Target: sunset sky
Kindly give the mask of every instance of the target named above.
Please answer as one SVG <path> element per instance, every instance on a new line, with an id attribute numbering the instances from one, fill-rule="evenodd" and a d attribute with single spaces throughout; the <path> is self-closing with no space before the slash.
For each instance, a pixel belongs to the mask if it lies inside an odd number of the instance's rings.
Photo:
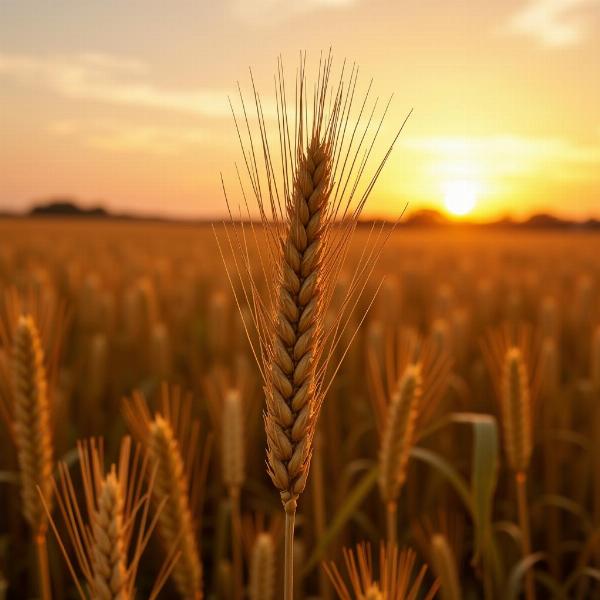
<path id="1" fill-rule="evenodd" d="M 483 2 L 447 0 L 317 0 L 129 1 L 105 0 L 101 2 L 0 0 L 0 209 L 24 209 L 37 200 L 54 196 L 76 197 L 84 204 L 103 204 L 111 209 L 207 218 L 224 213 L 220 176 L 235 182 L 234 162 L 241 159 L 227 97 L 236 93 L 236 80 L 250 99 L 250 65 L 266 105 L 274 100 L 273 78 L 279 53 L 293 81 L 300 49 L 306 50 L 308 67 L 314 74 L 321 51 L 332 47 L 337 67 L 345 58 L 360 64 L 359 86 L 374 78 L 374 90 L 384 99 L 395 94 L 381 139 L 387 141 L 412 107 L 414 111 L 368 205 L 368 214 L 394 216 L 409 202 L 411 211 L 424 207 L 470 213 L 473 218 L 525 217 L 533 212 L 548 211 L 575 218 L 600 216 L 600 0 L 487 0 Z"/>

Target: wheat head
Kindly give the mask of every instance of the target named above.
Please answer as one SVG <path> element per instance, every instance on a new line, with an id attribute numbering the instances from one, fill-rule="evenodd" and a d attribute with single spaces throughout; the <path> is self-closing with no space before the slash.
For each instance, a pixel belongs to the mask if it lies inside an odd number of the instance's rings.
<path id="1" fill-rule="evenodd" d="M 223 482 L 229 490 L 240 490 L 244 482 L 245 474 L 244 415 L 242 401 L 239 391 L 235 389 L 229 389 L 223 399 L 223 411 L 221 417 L 221 449 Z"/>
<path id="2" fill-rule="evenodd" d="M 525 472 L 528 468 L 532 451 L 532 421 L 531 400 L 528 377 L 523 355 L 520 349 L 516 347 L 511 347 L 506 352 L 502 372 L 500 404 L 501 408 L 505 450 L 509 465 L 514 472 Z"/>
<path id="3" fill-rule="evenodd" d="M 294 503 L 305 487 L 311 454 L 316 412 L 313 400 L 315 368 L 313 357 L 319 339 L 322 315 L 321 294 L 321 253 L 322 241 L 321 218 L 330 190 L 330 149 L 317 138 L 313 138 L 309 148 L 301 161 L 295 183 L 294 203 L 289 214 L 289 232 L 284 251 L 277 320 L 273 343 L 272 386 L 267 395 L 267 407 L 265 422 L 268 444 L 268 461 L 269 473 L 274 484 L 279 491 L 284 505 Z"/>
<path id="4" fill-rule="evenodd" d="M 51 430 L 50 426 L 51 420 L 44 360 L 44 354 L 35 322 L 31 316 L 21 316 L 14 332 L 12 372 L 13 376 L 13 431 L 16 444 L 21 483 L 22 505 L 22 513 L 34 532 L 46 530 L 47 519 L 37 491 L 38 487 L 49 501 L 52 493 L 53 449 Z"/>
<path id="5" fill-rule="evenodd" d="M 178 590 L 182 597 L 200 600 L 202 596 L 202 566 L 197 545 L 193 520 L 189 505 L 188 485 L 180 450 L 169 422 L 158 414 L 151 424 L 148 441 L 150 455 L 156 466 L 156 476 L 153 494 L 157 505 L 167 498 L 159 517 L 158 525 L 159 531 L 167 547 L 179 546 L 182 555 L 174 568 L 172 575 Z"/>
<path id="6" fill-rule="evenodd" d="M 93 570 L 93 597 L 99 600 L 125 600 L 131 598 L 128 587 L 127 559 L 124 526 L 124 503 L 122 490 L 114 466 L 100 484 L 100 488 L 97 493 L 97 509 L 94 514 L 92 520 L 91 553 L 91 562 Z"/>
<path id="7" fill-rule="evenodd" d="M 265 421 L 268 471 L 288 514 L 293 513 L 308 476 L 314 432 L 320 408 L 340 364 L 329 364 L 333 356 L 341 361 L 355 332 L 348 332 L 349 317 L 357 306 L 388 235 L 383 229 L 373 232 L 361 257 L 352 267 L 353 274 L 341 306 L 336 307 L 336 318 L 328 326 L 326 316 L 335 294 L 335 286 L 348 254 L 348 246 L 363 207 L 389 156 L 401 128 L 368 182 L 361 181 L 380 128 L 369 138 L 352 133 L 349 116 L 359 69 L 353 66 L 347 80 L 343 66 L 337 86 L 330 84 L 332 56 L 321 58 L 312 100 L 308 98 L 304 55 L 297 74 L 294 118 L 288 117 L 289 105 L 286 97 L 283 64 L 279 59 L 276 83 L 280 156 L 275 161 L 269 145 L 260 95 L 253 89 L 262 149 L 256 153 L 241 90 L 240 97 L 248 138 L 246 143 L 232 105 L 232 111 L 252 191 L 262 225 L 247 236 L 240 216 L 244 210 L 252 218 L 243 183 L 239 177 L 242 199 L 238 210 L 232 203 L 223 185 L 231 221 L 224 231 L 230 252 L 228 261 L 217 236 L 224 264 L 241 315 L 249 314 L 250 321 L 243 324 L 263 379 L 266 399 Z M 363 110 L 370 101 L 367 90 L 357 121 L 369 118 Z M 256 242 L 255 261 L 249 246 Z M 254 265 L 260 265 L 259 273 L 255 273 Z"/>
<path id="8" fill-rule="evenodd" d="M 275 547 L 273 536 L 268 532 L 261 532 L 256 537 L 251 550 L 249 593 L 250 600 L 272 600 L 275 596 Z"/>
<path id="9" fill-rule="evenodd" d="M 396 390 L 390 399 L 388 407 L 385 425 L 382 435 L 379 456 L 379 485 L 382 498 L 386 503 L 395 502 L 406 478 L 409 454 L 414 442 L 417 420 L 422 393 L 422 373 L 420 364 L 410 364 L 406 368 Z"/>
<path id="10" fill-rule="evenodd" d="M 163 403 L 162 412 L 151 415 L 145 400 L 141 394 L 135 393 L 133 398 L 124 402 L 123 411 L 126 420 L 137 439 L 146 447 L 150 461 L 154 468 L 154 484 L 152 490 L 154 507 L 163 507 L 158 514 L 158 530 L 167 551 L 176 548 L 180 551 L 180 557 L 173 569 L 172 576 L 181 597 L 199 600 L 203 597 L 203 570 L 196 535 L 196 528 L 190 505 L 189 470 L 183 457 L 194 463 L 187 451 L 191 442 L 195 448 L 196 434 L 190 437 L 190 429 L 198 426 L 190 421 L 190 396 L 182 399 L 177 388 L 170 390 L 163 385 L 162 396 Z"/>
<path id="11" fill-rule="evenodd" d="M 148 520 L 149 500 L 155 477 L 150 477 L 147 488 L 144 483 L 148 470 L 148 461 L 139 446 L 132 452 L 130 438 L 126 437 L 121 442 L 118 461 L 105 470 L 103 441 L 94 439 L 77 442 L 78 453 L 84 496 L 83 504 L 77 492 L 67 465 L 63 462 L 58 465 L 58 478 L 51 483 L 63 522 L 61 527 L 50 514 L 45 496 L 40 489 L 41 500 L 80 597 L 102 600 L 132 600 L 135 596 L 135 581 L 141 557 L 156 524 L 156 518 Z M 163 586 L 179 556 L 173 552 L 163 563 L 148 598 L 154 600 Z M 68 535 L 74 549 L 75 561 L 71 558 L 64 541 L 64 531 Z M 86 584 L 87 592 L 83 587 L 76 569 L 77 564 Z"/>

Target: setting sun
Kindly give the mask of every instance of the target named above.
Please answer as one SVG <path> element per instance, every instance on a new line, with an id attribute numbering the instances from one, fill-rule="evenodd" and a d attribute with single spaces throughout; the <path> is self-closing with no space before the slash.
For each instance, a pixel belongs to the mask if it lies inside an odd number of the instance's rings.
<path id="1" fill-rule="evenodd" d="M 446 183 L 444 187 L 444 203 L 447 211 L 455 216 L 464 216 L 470 213 L 476 205 L 477 199 L 477 189 L 473 182 L 466 180 L 454 180 Z"/>

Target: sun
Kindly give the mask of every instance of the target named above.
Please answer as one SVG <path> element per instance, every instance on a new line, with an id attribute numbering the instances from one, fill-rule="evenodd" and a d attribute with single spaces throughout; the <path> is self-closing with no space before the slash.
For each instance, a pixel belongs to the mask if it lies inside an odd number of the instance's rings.
<path id="1" fill-rule="evenodd" d="M 447 182 L 444 186 L 444 204 L 449 213 L 455 216 L 464 216 L 472 212 L 477 202 L 477 187 L 474 182 L 467 180 L 454 180 Z"/>

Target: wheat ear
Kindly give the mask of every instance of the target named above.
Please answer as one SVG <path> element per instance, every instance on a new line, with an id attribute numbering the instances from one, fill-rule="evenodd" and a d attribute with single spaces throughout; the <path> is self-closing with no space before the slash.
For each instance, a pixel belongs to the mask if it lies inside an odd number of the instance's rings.
<path id="1" fill-rule="evenodd" d="M 380 492 L 387 509 L 387 527 L 388 541 L 392 543 L 396 542 L 396 530 L 397 502 L 400 490 L 405 481 L 410 451 L 414 443 L 418 413 L 422 392 L 422 379 L 421 368 L 419 364 L 412 364 L 407 366 L 395 392 L 390 399 L 385 426 L 382 436 L 379 457 L 379 482 Z"/>
<path id="2" fill-rule="evenodd" d="M 435 337 L 424 340 L 413 330 L 405 329 L 387 337 L 382 371 L 378 350 L 369 346 L 367 355 L 371 389 L 370 398 L 373 406 L 380 439 L 379 462 L 379 485 L 381 497 L 386 507 L 388 542 L 395 543 L 397 534 L 397 507 L 399 494 L 406 480 L 410 452 L 416 440 L 419 430 L 432 416 L 446 391 L 451 367 L 451 363 L 445 350 L 439 346 Z"/>
<path id="3" fill-rule="evenodd" d="M 13 416 L 12 423 L 21 480 L 22 511 L 33 533 L 37 552 L 41 593 L 44 600 L 51 599 L 51 588 L 46 543 L 47 518 L 37 490 L 41 489 L 50 503 L 52 488 L 53 454 L 52 435 L 50 425 L 51 421 L 44 356 L 39 334 L 32 316 L 21 316 L 14 332 L 13 343 Z"/>
<path id="4" fill-rule="evenodd" d="M 523 557 L 531 555 L 531 541 L 527 492 L 527 473 L 530 463 L 533 443 L 532 438 L 532 411 L 528 375 L 521 350 L 517 347 L 512 347 L 507 350 L 503 369 L 501 407 L 503 414 L 503 420 L 506 452 L 509 464 L 515 474 L 517 491 L 518 516 L 521 529 Z M 534 580 L 532 571 L 528 571 L 525 578 L 527 600 L 534 600 L 535 596 Z"/>
<path id="5" fill-rule="evenodd" d="M 287 513 L 295 512 L 297 498 L 305 488 L 311 452 L 316 412 L 313 400 L 315 368 L 313 358 L 321 327 L 321 234 L 321 218 L 329 193 L 330 159 L 329 148 L 314 137 L 305 156 L 301 161 L 295 183 L 294 203 L 289 216 L 290 227 L 284 253 L 277 322 L 275 330 L 272 372 L 273 388 L 267 396 L 267 407 L 265 422 L 268 444 L 268 459 L 269 473 L 274 484 L 279 491 Z"/>
<path id="6" fill-rule="evenodd" d="M 100 600 L 127 599 L 131 597 L 128 587 L 126 546 L 124 531 L 124 502 L 121 488 L 115 470 L 114 465 L 110 472 L 100 483 L 100 488 L 97 493 L 97 502 L 98 506 L 92 518 L 92 531 L 91 558 L 94 576 L 93 586 L 94 598 Z"/>
<path id="7" fill-rule="evenodd" d="M 200 600 L 203 596 L 203 571 L 199 548 L 196 537 L 196 525 L 191 508 L 191 499 L 196 497 L 203 484 L 205 473 L 199 472 L 196 457 L 198 446 L 199 423 L 191 418 L 191 396 L 187 395 L 183 397 L 179 388 L 162 385 L 162 410 L 152 415 L 142 394 L 135 392 L 133 397 L 123 403 L 123 414 L 130 428 L 138 440 L 146 447 L 150 461 L 155 470 L 155 474 L 152 495 L 155 507 L 163 506 L 158 515 L 158 529 L 166 550 L 177 548 L 181 555 L 173 570 L 172 576 L 181 598 Z M 190 482 L 192 477 L 197 488 L 192 491 Z"/>
<path id="8" fill-rule="evenodd" d="M 529 466 L 532 450 L 532 427 L 531 402 L 527 372 L 521 350 L 516 347 L 510 347 L 506 353 L 502 373 L 502 389 L 500 402 L 505 443 L 505 449 L 509 465 L 514 472 L 526 472 Z"/>
<path id="9" fill-rule="evenodd" d="M 147 472 L 148 462 L 137 446 L 132 455 L 130 438 L 126 437 L 121 443 L 118 464 L 112 464 L 105 473 L 102 440 L 78 441 L 78 454 L 85 501 L 83 509 L 66 463 L 58 464 L 59 477 L 53 484 L 54 495 L 64 522 L 62 532 L 66 531 L 74 549 L 75 561 L 70 556 L 56 522 L 50 514 L 47 502 L 40 489 L 40 497 L 65 560 L 81 599 L 90 597 L 99 600 L 133 600 L 135 596 L 135 580 L 141 556 L 156 524 L 156 516 L 151 522 L 148 517 L 150 495 L 154 482 L 154 476 L 149 479 L 148 487 L 144 489 L 143 481 Z M 148 598 L 154 600 L 163 586 L 179 556 L 176 552 L 172 552 L 159 570 Z M 85 592 L 76 569 L 77 563 L 87 587 Z"/>
<path id="10" fill-rule="evenodd" d="M 527 329 L 522 327 L 515 330 L 506 327 L 491 334 L 483 348 L 499 401 L 504 449 L 508 464 L 514 475 L 517 495 L 518 518 L 521 531 L 521 541 L 523 557 L 528 557 L 531 553 L 531 543 L 527 489 L 527 474 L 530 464 L 533 446 L 532 418 L 533 414 L 533 398 L 539 390 L 540 382 L 536 376 L 530 377 L 530 337 Z M 525 590 L 527 600 L 535 600 L 535 584 L 533 571 L 529 570 L 525 575 Z"/>
<path id="11" fill-rule="evenodd" d="M 275 547 L 273 538 L 271 534 L 267 532 L 261 532 L 257 536 L 252 547 L 251 554 L 249 593 L 250 600 L 273 600 L 275 596 Z"/>
<path id="12" fill-rule="evenodd" d="M 229 389 L 223 399 L 223 409 L 221 417 L 221 451 L 223 475 L 223 481 L 228 490 L 231 508 L 233 566 L 235 579 L 234 594 L 236 600 L 241 600 L 243 593 L 243 569 L 241 539 L 241 490 L 245 477 L 244 417 L 241 397 L 238 391 L 234 389 Z"/>
<path id="13" fill-rule="evenodd" d="M 279 299 L 273 344 L 272 387 L 267 395 L 267 408 L 265 416 L 265 427 L 268 445 L 267 456 L 269 474 L 282 499 L 286 517 L 285 553 L 288 558 L 285 563 L 287 587 L 291 590 L 293 566 L 293 534 L 297 499 L 304 489 L 308 475 L 317 410 L 314 400 L 315 386 L 315 367 L 314 356 L 320 333 L 322 314 L 321 287 L 322 283 L 321 260 L 322 239 L 321 218 L 329 194 L 330 158 L 328 146 L 314 137 L 305 155 L 301 158 L 295 182 L 294 201 L 290 211 L 288 237 L 284 249 Z M 290 590 L 286 595 L 286 599 L 293 597 Z"/>
<path id="14" fill-rule="evenodd" d="M 158 414 L 151 424 L 148 441 L 149 451 L 156 466 L 156 477 L 153 494 L 157 506 L 166 498 L 168 498 L 159 516 L 158 529 L 167 547 L 178 546 L 182 555 L 173 570 L 172 576 L 181 597 L 202 600 L 202 566 L 196 541 L 192 516 L 190 511 L 187 480 L 179 447 L 169 422 Z"/>
<path id="15" fill-rule="evenodd" d="M 23 504 L 22 510 L 25 518 L 34 532 L 45 531 L 47 524 L 47 519 L 37 491 L 38 486 L 47 497 L 51 498 L 53 461 L 52 437 L 50 427 L 50 411 L 44 362 L 44 355 L 36 325 L 31 316 L 22 316 L 19 320 L 14 336 L 13 369 L 13 386 L 14 402 L 13 423 L 21 480 L 21 489 Z"/>

